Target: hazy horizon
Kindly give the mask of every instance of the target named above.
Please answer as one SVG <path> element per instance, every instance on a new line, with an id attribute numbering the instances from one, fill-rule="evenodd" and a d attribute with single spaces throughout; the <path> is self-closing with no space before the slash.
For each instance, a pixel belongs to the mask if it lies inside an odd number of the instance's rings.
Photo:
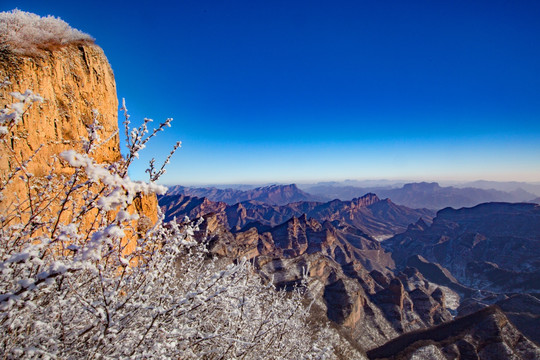
<path id="1" fill-rule="evenodd" d="M 481 179 L 460 181 L 456 180 L 449 180 L 407 179 L 361 179 L 357 180 L 348 179 L 344 180 L 316 180 L 299 182 L 295 181 L 277 181 L 255 182 L 221 182 L 217 183 L 207 182 L 184 182 L 186 183 L 163 182 L 164 185 L 170 186 L 174 185 L 189 186 L 213 186 L 218 187 L 231 185 L 236 186 L 259 186 L 282 185 L 288 185 L 292 184 L 301 185 L 332 184 L 340 184 L 347 185 L 351 182 L 360 183 L 366 183 L 387 185 L 411 183 L 436 183 L 447 186 L 455 185 L 472 184 L 476 182 L 485 182 L 503 184 L 512 183 L 519 184 L 540 185 L 539 181 L 534 182 L 518 181 L 498 181 Z"/>
<path id="2" fill-rule="evenodd" d="M 277 185 L 296 185 L 300 188 L 306 188 L 319 185 L 362 187 L 368 188 L 383 187 L 401 187 L 406 184 L 415 183 L 436 183 L 443 187 L 453 186 L 458 187 L 474 187 L 486 189 L 492 188 L 495 189 L 500 188 L 518 189 L 522 186 L 527 186 L 538 187 L 537 191 L 540 196 L 540 182 L 499 181 L 495 181 L 480 179 L 470 181 L 430 180 L 400 179 L 345 179 L 347 180 L 335 181 L 287 182 L 274 181 L 264 182 L 255 182 L 251 183 L 247 182 L 229 183 L 164 183 L 164 185 L 169 186 L 202 187 L 229 188 L 248 188 L 263 187 Z"/>
<path id="3" fill-rule="evenodd" d="M 414 181 L 465 182 L 480 180 L 540 182 L 540 46 L 539 2 L 463 1 L 444 3 L 426 1 L 342 2 L 331 4 L 322 1 L 272 2 L 244 1 L 129 4 L 88 2 L 82 10 L 77 2 L 3 1 L 1 11 L 15 9 L 60 17 L 74 27 L 93 36 L 104 51 L 114 71 L 119 99 L 125 98 L 135 126 L 146 116 L 158 122 L 173 117 L 173 127 L 160 135 L 157 143 L 150 144 L 130 173 L 131 178 L 144 180 L 147 162 L 154 156 L 159 164 L 178 139 L 184 142 L 161 181 L 165 184 L 299 183 L 351 179 L 410 179 Z"/>

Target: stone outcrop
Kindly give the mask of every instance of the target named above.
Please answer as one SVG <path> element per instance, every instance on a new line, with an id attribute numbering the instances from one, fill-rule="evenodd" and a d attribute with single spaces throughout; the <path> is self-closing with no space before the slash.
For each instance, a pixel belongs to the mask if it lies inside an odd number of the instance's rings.
<path id="1" fill-rule="evenodd" d="M 101 48 L 90 42 L 79 42 L 75 44 L 66 44 L 45 50 L 31 56 L 17 54 L 8 47 L 1 48 L 0 77 L 9 81 L 0 90 L 0 106 L 3 108 L 17 101 L 10 95 L 13 91 L 23 93 L 28 89 L 44 98 L 43 102 L 33 104 L 24 114 L 21 121 L 5 136 L 16 140 L 3 142 L 0 152 L 0 175 L 3 179 L 23 161 L 33 156 L 33 160 L 28 164 L 27 169 L 37 180 L 48 175 L 52 168 L 51 162 L 53 157 L 65 150 L 73 149 L 80 152 L 88 138 L 88 126 L 98 120 L 101 128 L 98 132 L 103 143 L 93 156 L 98 163 L 111 163 L 121 159 L 118 130 L 118 104 L 114 74 Z M 157 222 L 157 198 L 153 195 L 142 195 L 134 201 L 131 211 L 137 211 L 141 217 L 134 227 L 136 231 L 144 231 L 152 223 Z M 3 192 L 4 197 L 0 202 L 0 210 L 6 212 L 15 200 L 23 199 L 27 195 L 24 183 L 15 180 Z M 70 175 L 73 169 L 64 167 L 57 163 L 52 173 Z"/>
<path id="2" fill-rule="evenodd" d="M 31 90 L 44 98 L 43 103 L 35 103 L 24 115 L 21 123 L 14 130 L 14 134 L 21 139 L 14 143 L 13 151 L 24 158 L 28 158 L 41 144 L 43 147 L 36 156 L 31 169 L 36 176 L 47 175 L 50 157 L 68 149 L 82 150 L 83 139 L 88 139 L 87 126 L 93 123 L 95 116 L 103 127 L 100 133 L 102 139 L 111 139 L 100 148 L 95 157 L 98 162 L 112 162 L 118 160 L 120 156 L 118 129 L 118 104 L 114 74 L 101 48 L 93 44 L 63 46 L 51 51 L 44 51 L 41 57 L 20 56 L 13 54 L 3 53 L 10 60 L 0 62 L 0 77 L 7 78 L 11 83 L 0 90 L 0 98 L 4 107 L 14 101 L 9 93 L 16 91 L 21 92 Z M 15 164 L 8 164 L 4 156 L 1 164 L 3 172 Z"/>

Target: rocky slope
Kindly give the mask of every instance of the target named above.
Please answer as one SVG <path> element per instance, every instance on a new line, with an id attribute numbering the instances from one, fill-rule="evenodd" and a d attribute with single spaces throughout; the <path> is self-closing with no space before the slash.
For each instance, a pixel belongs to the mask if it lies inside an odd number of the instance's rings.
<path id="1" fill-rule="evenodd" d="M 540 334 L 537 329 L 540 322 L 540 300 L 536 293 L 535 296 L 528 294 L 497 294 L 499 295 L 486 297 L 482 299 L 475 299 L 473 298 L 467 299 L 458 307 L 458 316 L 464 316 L 494 304 L 498 306 L 505 314 L 508 318 L 524 335 L 537 344 L 540 344 Z"/>
<path id="2" fill-rule="evenodd" d="M 418 331 L 403 335 L 378 348 L 367 352 L 369 359 L 432 359 L 436 360 L 457 359 L 477 359 L 481 360 L 510 359 L 540 359 L 540 349 L 517 330 L 500 309 L 496 307 L 489 307 L 480 311 L 430 329 Z"/>
<path id="3" fill-rule="evenodd" d="M 233 259 L 245 257 L 254 261 L 256 267 L 279 287 L 290 287 L 301 282 L 304 272 L 308 275 L 309 289 L 322 315 L 334 322 L 366 349 L 376 347 L 405 332 L 428 327 L 452 319 L 451 312 L 458 307 L 454 299 L 458 296 L 451 289 L 428 282 L 417 270 L 410 268 L 396 274 L 392 271 L 394 267 L 390 255 L 382 249 L 380 243 L 370 236 L 351 226 L 329 221 L 321 223 L 304 215 L 298 218 L 294 217 L 282 224 L 262 229 L 253 227 L 246 231 L 232 233 L 220 223 L 216 214 L 206 215 L 200 231 L 200 235 L 207 235 L 209 251 L 222 257 Z"/>

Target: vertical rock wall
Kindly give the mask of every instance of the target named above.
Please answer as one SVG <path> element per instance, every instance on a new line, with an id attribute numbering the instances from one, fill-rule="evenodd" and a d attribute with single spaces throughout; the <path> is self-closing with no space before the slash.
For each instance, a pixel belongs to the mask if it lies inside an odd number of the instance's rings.
<path id="1" fill-rule="evenodd" d="M 87 126 L 97 119 L 103 128 L 99 133 L 102 140 L 108 139 L 99 149 L 93 157 L 99 162 L 113 162 L 121 158 L 118 129 L 118 102 L 113 72 L 101 48 L 91 43 L 70 44 L 45 51 L 35 56 L 17 55 L 5 48 L 0 49 L 0 80 L 6 79 L 11 83 L 0 89 L 0 106 L 3 108 L 15 102 L 10 93 L 31 90 L 46 99 L 41 103 L 34 103 L 24 115 L 21 122 L 11 132 L 19 139 L 0 149 L 0 176 L 4 177 L 19 165 L 16 159 L 28 159 L 41 145 L 42 147 L 28 167 L 28 171 L 38 177 L 46 176 L 51 169 L 51 157 L 69 149 L 82 150 L 84 141 L 88 139 Z M 134 206 L 144 220 L 137 227 L 146 227 L 157 220 L 157 201 L 154 195 L 137 199 Z M 18 198 L 24 196 L 24 184 L 15 181 L 4 192 L 4 197 L 0 202 L 0 211 L 4 211 Z M 55 171 L 59 173 L 70 173 L 70 169 L 58 167 Z"/>
<path id="2" fill-rule="evenodd" d="M 92 44 L 86 45 L 67 45 L 51 51 L 44 52 L 38 57 L 19 56 L 14 54 L 4 53 L 4 58 L 0 65 L 0 75 L 12 83 L 0 90 L 1 107 L 14 102 L 10 94 L 15 91 L 20 92 L 31 90 L 46 99 L 42 104 L 35 103 L 23 117 L 23 121 L 16 128 L 14 132 L 20 139 L 12 150 L 27 159 L 42 143 L 43 148 L 35 158 L 34 174 L 39 177 L 46 172 L 50 157 L 68 149 L 82 150 L 82 140 L 88 137 L 86 126 L 93 122 L 94 112 L 103 128 L 100 135 L 105 140 L 118 130 L 118 103 L 113 72 L 101 48 Z M 97 162 L 112 162 L 120 157 L 119 137 L 117 133 L 102 147 L 96 157 Z M 2 171 L 10 167 L 4 156 L 1 165 Z"/>

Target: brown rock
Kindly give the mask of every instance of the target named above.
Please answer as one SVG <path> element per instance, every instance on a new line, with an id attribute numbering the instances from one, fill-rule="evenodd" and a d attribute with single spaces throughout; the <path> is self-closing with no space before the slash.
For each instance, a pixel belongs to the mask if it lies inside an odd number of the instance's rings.
<path id="1" fill-rule="evenodd" d="M 35 103 L 27 110 L 18 124 L 13 127 L 0 146 L 0 178 L 3 179 L 24 161 L 34 156 L 27 168 L 39 184 L 51 171 L 53 158 L 63 151 L 73 149 L 81 153 L 88 138 L 87 126 L 97 119 L 102 128 L 99 132 L 102 143 L 101 147 L 92 155 L 98 163 L 113 163 L 121 158 L 118 130 L 118 103 L 113 72 L 101 48 L 91 43 L 78 43 L 55 47 L 50 50 L 43 50 L 39 56 L 17 55 L 5 49 L 0 64 L 0 77 L 8 79 L 10 83 L 0 89 L 0 106 L 3 108 L 17 101 L 10 94 L 14 92 L 24 93 L 28 89 L 46 99 L 41 103 Z M 134 222 L 133 227 L 139 233 L 146 231 L 157 219 L 157 200 L 155 195 L 142 195 L 137 198 L 128 210 L 139 213 L 140 219 Z M 26 185 L 21 181 L 14 181 L 3 190 L 4 197 L 0 202 L 0 212 L 7 213 L 16 205 L 16 200 L 27 199 Z M 69 175 L 74 171 L 57 163 L 52 173 Z M 97 213 L 91 212 L 82 222 L 82 227 L 89 227 Z M 47 212 L 54 215 L 57 210 L 53 202 Z M 129 251 L 136 244 L 130 244 L 125 251 Z M 114 213 L 109 213 L 108 218 L 114 217 Z M 35 153 L 40 146 L 39 152 Z"/>
<path id="2" fill-rule="evenodd" d="M 102 140 L 110 138 L 95 155 L 97 162 L 113 162 L 120 158 L 117 111 L 118 103 L 113 72 L 101 48 L 92 44 L 85 45 L 67 45 L 46 53 L 41 57 L 33 57 L 10 55 L 11 61 L 0 62 L 0 77 L 8 78 L 11 83 L 0 90 L 0 99 L 2 107 L 15 102 L 9 93 L 31 90 L 45 99 L 43 103 L 33 105 L 24 115 L 21 123 L 14 129 L 13 134 L 21 139 L 13 144 L 12 150 L 18 155 L 28 159 L 41 144 L 44 148 L 37 154 L 29 170 L 36 176 L 47 175 L 51 157 L 69 149 L 82 150 L 83 140 L 88 139 L 87 125 L 92 125 L 95 115 L 103 128 L 100 133 Z M 4 156 L 0 164 L 2 172 L 14 166 Z"/>

